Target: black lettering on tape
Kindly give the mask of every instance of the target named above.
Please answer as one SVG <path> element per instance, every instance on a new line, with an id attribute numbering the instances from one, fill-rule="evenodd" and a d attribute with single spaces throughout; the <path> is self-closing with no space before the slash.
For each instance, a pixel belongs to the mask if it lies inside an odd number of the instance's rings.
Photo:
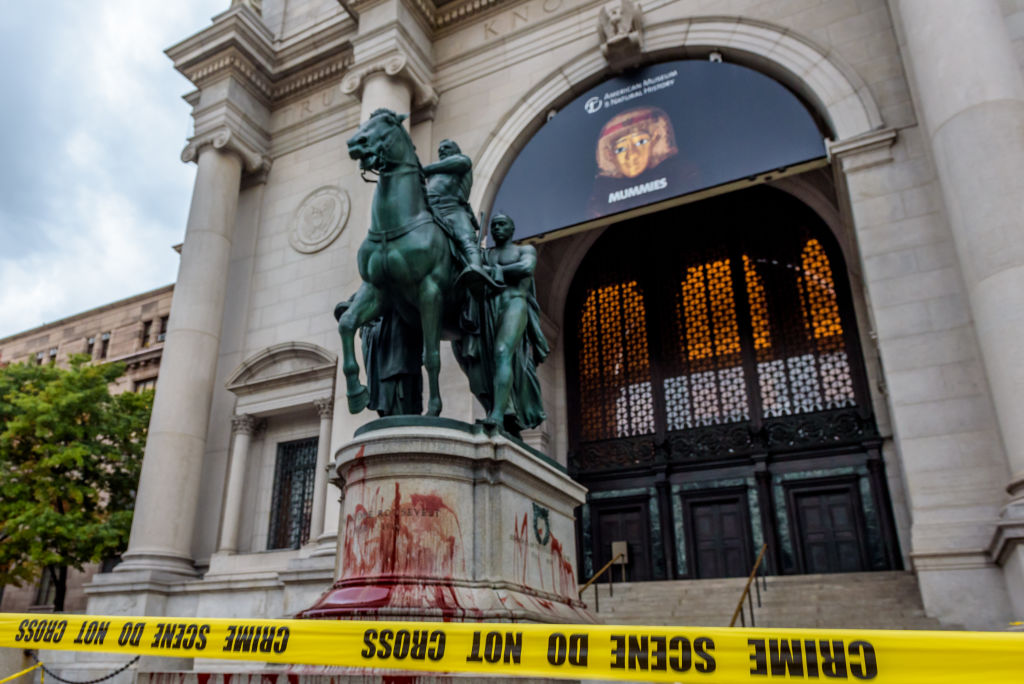
<path id="1" fill-rule="evenodd" d="M 569 636 L 568 663 L 574 666 L 586 667 L 588 659 L 588 634 L 573 634 Z"/>
<path id="2" fill-rule="evenodd" d="M 841 640 L 819 640 L 819 649 L 822 657 L 821 662 L 821 670 L 826 677 L 847 679 L 847 670 L 845 656 L 844 645 Z"/>
<path id="3" fill-rule="evenodd" d="M 652 662 L 650 666 L 651 670 L 660 671 L 665 671 L 667 668 L 667 656 L 666 645 L 667 637 L 652 635 L 650 638 L 651 649 L 650 653 Z"/>
<path id="4" fill-rule="evenodd" d="M 445 649 L 446 636 L 444 632 L 440 630 L 433 631 L 430 638 L 431 646 L 427 653 L 428 658 L 433 661 L 439 661 L 443 658 Z"/>
<path id="5" fill-rule="evenodd" d="M 803 677 L 803 664 L 800 640 L 774 639 L 768 639 L 768 648 L 771 664 L 771 672 L 773 676 L 784 676 L 787 672 L 793 677 Z"/>
<path id="6" fill-rule="evenodd" d="M 669 659 L 669 666 L 673 671 L 680 672 L 685 672 L 689 670 L 692 662 L 690 641 L 687 638 L 679 636 L 671 638 L 668 643 Z"/>
<path id="7" fill-rule="evenodd" d="M 290 632 L 289 628 L 286 626 L 282 626 L 277 629 L 277 639 L 273 644 L 273 652 L 279 654 L 284 653 L 287 648 Z"/>
<path id="8" fill-rule="evenodd" d="M 481 634 L 479 631 L 475 631 L 473 635 L 473 640 L 470 653 L 465 660 L 468 662 L 482 662 L 482 659 L 479 654 L 480 648 L 480 638 Z"/>
<path id="9" fill-rule="evenodd" d="M 150 646 L 152 648 L 159 648 L 162 638 L 164 627 L 164 623 L 157 623 L 157 630 L 155 634 L 152 642 Z M 232 633 L 234 628 L 232 626 Z M 225 650 L 229 650 L 226 647 Z"/>
<path id="10" fill-rule="evenodd" d="M 767 654 L 764 639 L 748 639 L 748 643 L 753 649 L 749 657 L 752 664 L 750 671 L 750 675 L 767 676 L 768 672 L 767 667 Z"/>
<path id="11" fill-rule="evenodd" d="M 379 632 L 379 647 L 378 658 L 382 659 L 386 659 L 391 656 L 392 648 L 392 639 L 394 635 L 391 629 L 384 629 Z"/>
<path id="12" fill-rule="evenodd" d="M 815 642 L 812 640 L 804 640 L 804 647 L 805 662 L 808 678 L 819 678 L 819 673 L 817 659 L 817 651 Z"/>
<path id="13" fill-rule="evenodd" d="M 648 670 L 648 636 L 629 635 L 629 646 L 627 666 L 630 670 Z"/>
<path id="14" fill-rule="evenodd" d="M 412 642 L 409 654 L 411 659 L 420 660 L 425 660 L 427 648 L 429 641 L 428 630 L 417 630 L 412 633 Z"/>
<path id="15" fill-rule="evenodd" d="M 707 637 L 698 637 L 694 642 L 694 649 L 695 655 L 702 660 L 696 663 L 695 668 L 698 672 L 705 673 L 710 673 L 715 671 L 716 667 L 716 662 L 712 653 L 715 647 L 713 640 Z"/>
<path id="16" fill-rule="evenodd" d="M 547 657 L 549 664 L 560 666 L 566 662 L 567 654 L 568 642 L 564 634 L 556 632 L 549 635 Z"/>
<path id="17" fill-rule="evenodd" d="M 395 658 L 401 660 L 406 658 L 409 654 L 411 637 L 408 630 L 399 630 L 396 634 L 393 654 Z"/>
<path id="18" fill-rule="evenodd" d="M 373 658 L 376 652 L 376 647 L 374 641 L 377 635 L 377 631 L 371 628 L 364 631 L 363 641 L 365 646 L 360 653 L 363 658 Z"/>
<path id="19" fill-rule="evenodd" d="M 851 659 L 849 667 L 852 675 L 857 678 L 863 680 L 869 680 L 877 677 L 877 667 L 874 647 L 869 643 L 865 641 L 855 641 L 849 644 L 848 652 Z M 863 659 L 863 663 L 852 660 L 859 657 Z"/>
<path id="20" fill-rule="evenodd" d="M 612 659 L 610 667 L 614 669 L 625 669 L 626 665 L 626 651 L 625 647 L 626 635 L 616 635 L 614 634 L 609 636 L 615 646 L 612 651 Z"/>
<path id="21" fill-rule="evenodd" d="M 484 657 L 487 662 L 494 663 L 501 659 L 502 653 L 502 639 L 500 633 L 491 631 L 487 634 L 484 651 Z"/>

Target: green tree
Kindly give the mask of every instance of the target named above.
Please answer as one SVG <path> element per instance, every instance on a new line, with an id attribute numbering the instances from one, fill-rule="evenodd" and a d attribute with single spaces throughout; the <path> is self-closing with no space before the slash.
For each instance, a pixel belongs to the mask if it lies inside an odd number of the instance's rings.
<path id="1" fill-rule="evenodd" d="M 63 611 L 68 570 L 115 556 L 126 548 L 153 395 L 152 390 L 111 395 L 108 386 L 125 372 L 124 364 L 88 365 L 88 356 L 72 356 L 69 368 L 15 364 L 0 368 L 0 574 L 0 586 L 33 581 L 48 571 L 56 591 L 55 610 Z"/>

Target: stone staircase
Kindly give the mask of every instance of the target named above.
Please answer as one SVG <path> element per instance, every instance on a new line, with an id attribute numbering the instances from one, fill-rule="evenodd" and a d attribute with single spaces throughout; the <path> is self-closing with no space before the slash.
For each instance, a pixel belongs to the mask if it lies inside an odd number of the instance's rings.
<path id="1" fill-rule="evenodd" d="M 767 589 L 761 592 L 761 608 L 754 599 L 756 626 L 761 627 L 895 629 L 958 629 L 925 615 L 916 577 L 912 572 L 881 572 L 767 577 Z M 601 584 L 598 616 L 607 624 L 624 624 L 728 626 L 746 581 L 745 577 L 727 579 L 622 583 L 614 584 L 614 596 L 610 598 L 607 584 Z M 583 600 L 594 609 L 594 586 L 584 593 Z"/>

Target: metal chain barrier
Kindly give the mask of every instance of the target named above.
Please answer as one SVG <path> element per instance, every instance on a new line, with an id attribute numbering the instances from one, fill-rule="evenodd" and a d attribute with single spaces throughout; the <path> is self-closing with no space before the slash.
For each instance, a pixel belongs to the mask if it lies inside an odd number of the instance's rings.
<path id="1" fill-rule="evenodd" d="M 33 651 L 33 657 L 46 675 L 64 684 L 96 684 L 103 682 L 116 676 L 133 665 L 139 660 L 141 656 L 136 656 L 121 667 L 106 675 L 95 679 L 84 681 L 77 681 L 65 679 L 60 676 L 48 668 L 39 660 Z"/>

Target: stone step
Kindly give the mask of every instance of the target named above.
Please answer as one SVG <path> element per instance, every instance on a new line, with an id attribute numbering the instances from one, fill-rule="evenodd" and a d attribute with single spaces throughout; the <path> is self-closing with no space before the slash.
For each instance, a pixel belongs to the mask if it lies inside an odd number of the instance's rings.
<path id="1" fill-rule="evenodd" d="M 758 608 L 755 597 L 755 620 L 759 626 L 782 626 L 811 628 L 938 629 L 954 628 L 927 616 L 922 604 L 916 576 L 910 572 L 878 572 L 823 575 L 769 577 Z M 667 625 L 727 626 L 746 581 L 745 577 L 721 579 L 615 583 L 613 595 L 609 595 L 608 585 L 600 585 L 600 608 L 598 615 L 608 623 Z M 583 598 L 591 607 L 594 603 L 594 588 L 589 588 Z M 748 623 L 750 608 L 745 604 Z"/>

